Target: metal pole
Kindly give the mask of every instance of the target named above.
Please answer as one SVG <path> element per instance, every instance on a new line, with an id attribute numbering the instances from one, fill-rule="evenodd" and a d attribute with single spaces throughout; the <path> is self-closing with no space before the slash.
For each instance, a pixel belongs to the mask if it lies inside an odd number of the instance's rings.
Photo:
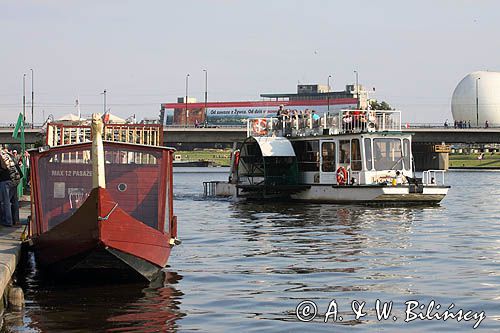
<path id="1" fill-rule="evenodd" d="M 355 69 L 354 72 L 356 76 L 356 89 L 357 105 L 357 109 L 361 108 L 360 107 L 359 91 L 358 78 L 358 73 Z"/>
<path id="2" fill-rule="evenodd" d="M 189 125 L 188 124 L 188 90 L 188 81 L 190 74 L 188 74 L 186 75 L 186 79 L 185 90 L 186 88 L 185 97 L 185 126 Z"/>
<path id="3" fill-rule="evenodd" d="M 32 87 L 31 96 L 31 114 L 32 122 L 31 127 L 33 130 L 34 126 L 34 73 L 33 69 L 29 69 L 31 70 L 31 89 Z"/>
<path id="4" fill-rule="evenodd" d="M 25 122 L 25 111 L 26 101 L 25 84 L 26 74 L 23 74 L 23 126 Z"/>
<path id="5" fill-rule="evenodd" d="M 103 92 L 103 104 L 104 112 L 103 114 L 107 113 L 106 112 L 106 92 L 107 94 L 106 88 Z"/>
<path id="6" fill-rule="evenodd" d="M 18 196 L 19 196 L 23 195 L 24 189 L 24 185 L 25 187 L 27 178 L 26 176 L 26 164 L 24 155 L 25 151 L 25 115 L 26 99 L 25 84 L 26 78 L 26 74 L 23 74 L 23 121 L 21 127 L 21 159 L 23 160 L 22 169 L 23 176 L 21 184 L 19 184 L 17 189 L 18 191 Z"/>
<path id="7" fill-rule="evenodd" d="M 205 72 L 205 98 L 204 102 L 205 102 L 204 108 L 205 118 L 205 124 L 208 124 L 207 111 L 207 103 L 208 89 L 207 91 L 208 83 L 208 72 L 205 68 L 203 71 Z"/>
<path id="8" fill-rule="evenodd" d="M 329 114 L 330 108 L 330 78 L 333 76 L 329 75 L 327 81 L 327 90 L 328 88 L 327 97 L 327 110 Z"/>
<path id="9" fill-rule="evenodd" d="M 476 78 L 476 126 L 479 127 L 479 121 L 478 104 L 478 82 L 480 79 L 481 78 Z"/>

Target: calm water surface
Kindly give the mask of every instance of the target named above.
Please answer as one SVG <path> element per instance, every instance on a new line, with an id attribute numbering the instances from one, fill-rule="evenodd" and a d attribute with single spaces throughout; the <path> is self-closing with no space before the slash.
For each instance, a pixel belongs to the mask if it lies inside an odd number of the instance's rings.
<path id="1" fill-rule="evenodd" d="M 175 206 L 182 245 L 173 249 L 164 281 L 156 281 L 150 285 L 132 284 L 113 286 L 56 285 L 41 277 L 29 257 L 26 276 L 18 281 L 25 289 L 27 306 L 21 314 L 7 313 L 5 331 L 46 332 L 151 332 L 174 331 L 226 332 L 379 331 L 471 331 L 476 320 L 462 321 L 415 320 L 405 324 L 405 301 L 414 300 L 426 305 L 433 299 L 441 305 L 440 314 L 453 303 L 452 312 L 463 311 L 485 312 L 486 317 L 477 330 L 487 332 L 500 331 L 500 190 L 500 172 L 448 172 L 447 179 L 453 188 L 440 207 L 414 208 L 378 208 L 316 204 L 252 203 L 238 204 L 225 200 L 205 200 L 202 196 L 202 180 L 226 179 L 225 169 L 185 169 L 175 172 Z M 295 315 L 297 305 L 306 299 L 317 304 L 318 316 L 310 322 L 300 322 Z M 392 313 L 388 320 L 377 321 L 374 307 L 377 299 L 383 302 L 393 301 Z M 324 323 L 324 315 L 332 299 L 336 301 L 342 321 Z M 355 300 L 366 303 L 363 310 L 367 315 L 356 321 L 350 305 Z"/>

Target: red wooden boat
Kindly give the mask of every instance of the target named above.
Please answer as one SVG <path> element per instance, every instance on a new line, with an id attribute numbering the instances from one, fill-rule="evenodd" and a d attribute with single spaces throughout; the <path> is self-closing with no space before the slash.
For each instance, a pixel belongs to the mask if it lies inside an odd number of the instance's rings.
<path id="1" fill-rule="evenodd" d="M 37 260 L 43 266 L 60 273 L 77 274 L 88 273 L 109 276 L 113 279 L 142 277 L 151 280 L 159 270 L 165 267 L 172 247 L 178 243 L 176 218 L 173 213 L 172 174 L 173 148 L 104 141 L 100 137 L 92 142 L 65 145 L 31 151 L 32 217 L 30 226 L 33 246 Z M 100 156 L 94 150 L 98 144 L 101 148 Z M 101 174 L 101 179 L 97 180 L 97 174 Z"/>

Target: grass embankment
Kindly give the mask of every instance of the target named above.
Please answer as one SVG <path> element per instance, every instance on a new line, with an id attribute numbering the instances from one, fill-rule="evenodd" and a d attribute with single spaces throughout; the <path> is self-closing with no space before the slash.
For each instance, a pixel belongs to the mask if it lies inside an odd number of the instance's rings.
<path id="1" fill-rule="evenodd" d="M 230 166 L 230 159 L 231 149 L 202 149 L 204 150 L 182 151 L 176 151 L 175 156 L 182 156 L 181 157 L 180 161 L 207 161 L 211 162 L 213 166 Z M 179 161 L 179 157 L 175 158 Z"/>
<path id="2" fill-rule="evenodd" d="M 449 159 L 450 167 L 453 168 L 496 168 L 500 169 L 500 153 L 484 153 L 483 158 L 478 160 L 478 157 L 482 154 L 478 153 L 472 154 L 450 154 Z"/>

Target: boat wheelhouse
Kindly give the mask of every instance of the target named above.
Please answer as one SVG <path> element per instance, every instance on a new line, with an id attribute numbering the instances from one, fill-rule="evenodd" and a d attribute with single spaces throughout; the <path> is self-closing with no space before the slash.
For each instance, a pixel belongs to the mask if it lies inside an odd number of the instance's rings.
<path id="1" fill-rule="evenodd" d="M 30 233 L 37 260 L 41 265 L 59 273 L 103 275 L 112 280 L 144 278 L 150 280 L 166 265 L 172 247 L 177 243 L 177 221 L 173 211 L 173 171 L 172 166 L 174 149 L 165 147 L 114 141 L 102 141 L 102 123 L 92 128 L 93 142 L 86 142 L 84 128 L 69 128 L 58 127 L 62 138 L 52 143 L 72 142 L 72 136 L 81 143 L 47 146 L 31 151 L 32 217 L 30 225 Z"/>
<path id="2" fill-rule="evenodd" d="M 397 111 L 361 110 L 345 110 L 335 114 L 326 114 L 319 118 L 314 112 L 299 114 L 285 114 L 275 118 L 250 119 L 247 124 L 247 139 L 243 142 L 233 158 L 229 183 L 209 182 L 205 184 L 206 193 L 214 195 L 230 195 L 243 198 L 280 198 L 316 202 L 359 203 L 439 203 L 447 193 L 449 187 L 444 184 L 444 170 L 431 170 L 423 172 L 423 178 L 416 178 L 411 150 L 412 134 L 401 132 L 401 113 Z"/>

